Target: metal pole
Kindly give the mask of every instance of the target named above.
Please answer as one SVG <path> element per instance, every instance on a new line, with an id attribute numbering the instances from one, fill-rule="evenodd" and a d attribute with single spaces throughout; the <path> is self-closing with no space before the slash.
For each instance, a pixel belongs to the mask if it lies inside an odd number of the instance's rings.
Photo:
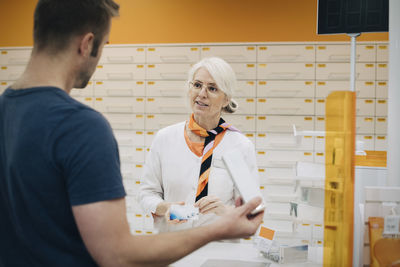
<path id="1" fill-rule="evenodd" d="M 347 34 L 351 37 L 351 48 L 350 67 L 351 74 L 350 77 L 350 91 L 355 91 L 356 70 L 356 56 L 357 58 L 356 49 L 356 39 L 359 35 L 360 37 L 360 33 L 349 33 L 351 34 Z"/>
<path id="2" fill-rule="evenodd" d="M 356 38 L 361 35 L 359 34 L 361 33 L 349 33 L 351 34 L 347 34 L 351 37 L 351 44 L 350 65 L 350 91 L 355 92 L 356 70 L 356 60 L 357 56 L 356 51 Z M 358 241 L 358 229 L 357 218 L 356 218 L 354 219 L 353 220 L 353 255 L 352 262 L 354 267 L 356 267 L 360 266 L 360 262 L 359 255 L 360 247 Z M 354 207 L 353 212 L 353 214 L 358 214 L 357 209 L 358 211 L 358 207 Z M 358 190 L 354 188 L 353 188 L 353 190 Z M 354 180 L 354 185 L 356 184 Z"/>

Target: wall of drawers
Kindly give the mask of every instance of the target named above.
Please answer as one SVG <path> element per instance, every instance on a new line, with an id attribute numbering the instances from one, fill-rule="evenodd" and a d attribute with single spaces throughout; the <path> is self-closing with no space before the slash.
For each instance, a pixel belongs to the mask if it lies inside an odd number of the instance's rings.
<path id="1" fill-rule="evenodd" d="M 238 90 L 234 96 L 240 105 L 237 113 L 223 116 L 227 121 L 232 123 L 255 143 L 261 181 L 261 189 L 268 203 L 264 221 L 266 225 L 278 229 L 278 236 L 282 241 L 294 239 L 306 243 L 321 244 L 323 236 L 323 209 L 301 204 L 297 206 L 298 217 L 290 214 L 291 202 L 302 194 L 294 177 L 294 167 L 297 161 L 324 163 L 324 136 L 304 136 L 295 140 L 293 136 L 293 124 L 300 130 L 323 131 L 325 123 L 325 98 L 333 90 L 348 90 L 350 71 L 350 47 L 348 43 L 266 43 L 143 45 L 117 45 L 105 47 L 101 60 L 87 88 L 70 92 L 73 97 L 101 112 L 109 121 L 119 142 L 123 176 L 128 195 L 127 199 L 128 217 L 132 231 L 137 234 L 154 233 L 151 216 L 143 213 L 135 199 L 140 183 L 141 174 L 146 155 L 157 130 L 168 125 L 185 120 L 190 112 L 187 103 L 185 83 L 190 66 L 202 58 L 217 55 L 229 62 L 237 74 Z M 357 105 L 357 140 L 364 141 L 366 150 L 386 150 L 388 70 L 388 43 L 369 42 L 357 44 L 357 71 L 356 75 Z M 0 93 L 22 73 L 29 58 L 31 48 L 0 48 Z"/>

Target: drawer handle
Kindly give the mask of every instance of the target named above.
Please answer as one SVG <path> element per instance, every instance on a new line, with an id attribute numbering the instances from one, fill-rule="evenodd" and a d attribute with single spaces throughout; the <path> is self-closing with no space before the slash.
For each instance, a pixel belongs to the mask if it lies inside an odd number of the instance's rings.
<path id="1" fill-rule="evenodd" d="M 107 75 L 108 79 L 113 80 L 132 80 L 133 78 L 133 74 L 131 73 L 107 73 Z"/>
<path id="2" fill-rule="evenodd" d="M 181 55 L 183 56 L 177 55 L 175 56 L 160 56 L 161 61 L 164 62 L 170 63 L 173 62 L 180 62 L 178 63 L 186 62 L 190 62 L 190 60 L 187 56 Z"/>
<path id="3" fill-rule="evenodd" d="M 129 63 L 134 62 L 134 58 L 131 56 L 109 56 L 107 57 L 108 61 L 108 62 L 113 63 Z"/>
<path id="4" fill-rule="evenodd" d="M 133 93 L 131 89 L 108 89 L 107 91 L 107 95 L 110 96 L 133 96 Z"/>

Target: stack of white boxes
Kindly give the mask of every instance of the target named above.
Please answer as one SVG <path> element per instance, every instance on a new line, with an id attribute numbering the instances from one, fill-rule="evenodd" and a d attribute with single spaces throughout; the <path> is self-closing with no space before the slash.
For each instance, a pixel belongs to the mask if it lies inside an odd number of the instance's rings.
<path id="1" fill-rule="evenodd" d="M 300 191 L 294 178 L 294 167 L 297 161 L 324 162 L 324 136 L 302 136 L 299 143 L 293 137 L 293 123 L 298 130 L 323 131 L 325 123 L 324 110 L 326 96 L 333 90 L 348 90 L 350 71 L 350 45 L 346 43 L 331 43 L 312 42 L 306 43 L 183 44 L 163 45 L 114 45 L 106 46 L 96 71 L 87 88 L 83 90 L 72 90 L 71 96 L 103 113 L 112 126 L 119 144 L 123 175 L 127 193 L 127 212 L 132 232 L 138 234 L 149 234 L 154 233 L 151 215 L 143 213 L 135 199 L 139 186 L 146 154 L 157 130 L 168 125 L 187 119 L 189 112 L 185 82 L 190 66 L 204 57 L 218 56 L 229 62 L 237 74 L 238 90 L 234 96 L 240 106 L 235 114 L 222 116 L 232 123 L 255 143 L 262 192 L 267 202 L 264 224 L 278 230 L 277 235 L 282 242 L 299 241 L 305 243 L 321 244 L 323 237 L 323 215 L 312 207 L 308 208 L 298 207 L 299 218 L 310 213 L 310 220 L 298 221 L 290 213 L 290 201 L 298 199 Z M 369 42 L 357 44 L 357 139 L 364 141 L 366 150 L 386 150 L 388 47 L 387 43 Z M 32 48 L 0 48 L 0 93 L 6 88 L 23 72 Z"/>

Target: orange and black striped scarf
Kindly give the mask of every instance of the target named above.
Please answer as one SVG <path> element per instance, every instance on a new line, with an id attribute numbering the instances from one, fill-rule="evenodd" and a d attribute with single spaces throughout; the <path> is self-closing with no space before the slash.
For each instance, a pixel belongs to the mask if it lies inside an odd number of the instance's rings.
<path id="1" fill-rule="evenodd" d="M 226 123 L 221 117 L 217 127 L 209 131 L 206 130 L 196 123 L 194 119 L 194 114 L 192 114 L 188 125 L 189 129 L 194 133 L 199 136 L 205 137 L 204 147 L 203 152 L 198 185 L 196 195 L 196 201 L 200 200 L 202 197 L 207 196 L 208 190 L 208 181 L 212 159 L 213 151 L 214 149 L 222 139 L 226 129 L 227 130 L 238 131 L 237 129 L 227 123 Z"/>

